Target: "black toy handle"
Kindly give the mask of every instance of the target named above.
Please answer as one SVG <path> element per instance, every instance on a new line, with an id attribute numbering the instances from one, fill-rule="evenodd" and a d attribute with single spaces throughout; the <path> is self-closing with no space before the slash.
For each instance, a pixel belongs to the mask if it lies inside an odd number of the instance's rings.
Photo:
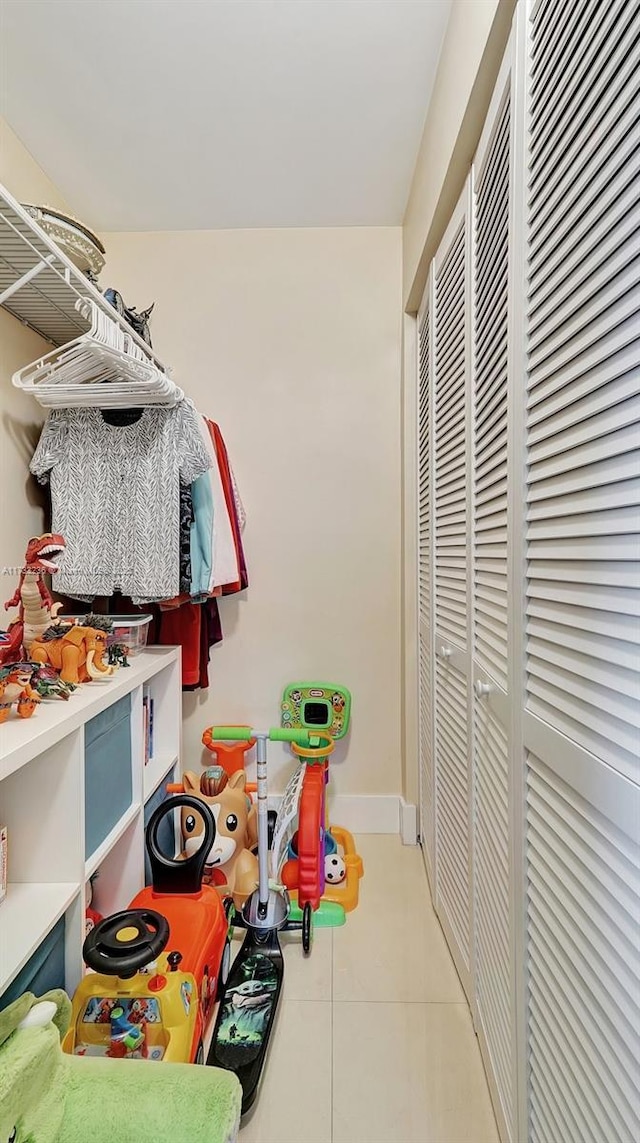
<path id="1" fill-rule="evenodd" d="M 194 895 L 200 891 L 207 858 L 216 836 L 215 820 L 208 804 L 202 800 L 187 794 L 179 794 L 166 799 L 153 813 L 146 828 L 146 845 L 151 867 L 153 891 L 158 894 L 183 895 Z M 158 829 L 165 816 L 182 807 L 190 808 L 200 814 L 204 822 L 204 832 L 201 845 L 198 850 L 183 860 L 168 856 L 161 851 L 158 842 Z"/>
<path id="2" fill-rule="evenodd" d="M 167 945 L 170 933 L 169 923 L 165 917 L 153 910 L 124 910 L 106 917 L 87 935 L 83 945 L 83 956 L 86 964 L 96 972 L 126 979 L 132 977 L 143 967 L 156 959 Z M 132 936 L 122 936 L 128 930 L 135 930 Z"/>

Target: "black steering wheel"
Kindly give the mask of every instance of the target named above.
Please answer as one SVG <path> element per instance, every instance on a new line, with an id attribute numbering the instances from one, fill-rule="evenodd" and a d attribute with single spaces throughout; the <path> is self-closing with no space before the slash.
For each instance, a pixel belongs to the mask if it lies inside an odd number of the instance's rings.
<path id="1" fill-rule="evenodd" d="M 166 946 L 170 933 L 169 924 L 166 918 L 153 910 L 122 910 L 102 920 L 87 936 L 83 945 L 83 957 L 87 965 L 97 972 L 126 979 L 132 977 L 142 968 L 157 958 Z"/>
<path id="2" fill-rule="evenodd" d="M 149 820 L 146 831 L 146 845 L 151 867 L 153 889 L 156 894 L 185 895 L 193 895 L 200 892 L 207 858 L 216 836 L 216 828 L 214 816 L 208 804 L 203 800 L 187 794 L 178 794 L 167 799 L 158 806 Z M 158 829 L 165 816 L 183 807 L 196 811 L 203 818 L 204 830 L 200 847 L 193 853 L 184 859 L 167 856 L 160 848 L 158 842 Z"/>

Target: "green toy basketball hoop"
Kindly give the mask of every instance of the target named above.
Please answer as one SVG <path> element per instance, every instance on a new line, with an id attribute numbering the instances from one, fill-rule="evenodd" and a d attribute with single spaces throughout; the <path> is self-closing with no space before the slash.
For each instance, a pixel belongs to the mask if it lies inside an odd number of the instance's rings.
<path id="1" fill-rule="evenodd" d="M 327 731 L 334 740 L 339 740 L 347 734 L 349 728 L 351 707 L 351 694 L 347 688 L 328 683 L 316 682 L 300 682 L 289 684 L 284 691 L 281 706 L 281 722 L 285 728 Z"/>

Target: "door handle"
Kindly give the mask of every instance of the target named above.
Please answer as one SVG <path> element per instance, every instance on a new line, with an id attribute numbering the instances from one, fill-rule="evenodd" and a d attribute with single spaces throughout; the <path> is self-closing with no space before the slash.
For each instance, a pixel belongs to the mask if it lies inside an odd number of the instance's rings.
<path id="1" fill-rule="evenodd" d="M 439 650 L 440 657 L 446 660 L 450 658 L 452 654 L 452 648 L 442 645 Z"/>
<path id="2" fill-rule="evenodd" d="M 493 691 L 493 687 L 489 684 L 482 681 L 479 678 L 475 683 L 475 692 L 478 698 L 482 698 L 487 696 Z"/>

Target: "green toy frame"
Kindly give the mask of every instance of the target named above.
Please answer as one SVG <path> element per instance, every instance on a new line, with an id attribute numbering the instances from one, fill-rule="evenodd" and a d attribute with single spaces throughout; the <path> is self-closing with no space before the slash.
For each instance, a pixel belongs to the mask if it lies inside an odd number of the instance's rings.
<path id="1" fill-rule="evenodd" d="M 351 695 L 348 689 L 342 686 L 324 682 L 307 681 L 290 683 L 284 690 L 281 705 L 281 722 L 284 727 L 328 731 L 334 740 L 339 740 L 347 734 L 350 722 L 351 706 Z M 321 708 L 324 704 L 326 709 L 324 719 Z M 316 708 L 310 718 L 312 705 Z"/>

